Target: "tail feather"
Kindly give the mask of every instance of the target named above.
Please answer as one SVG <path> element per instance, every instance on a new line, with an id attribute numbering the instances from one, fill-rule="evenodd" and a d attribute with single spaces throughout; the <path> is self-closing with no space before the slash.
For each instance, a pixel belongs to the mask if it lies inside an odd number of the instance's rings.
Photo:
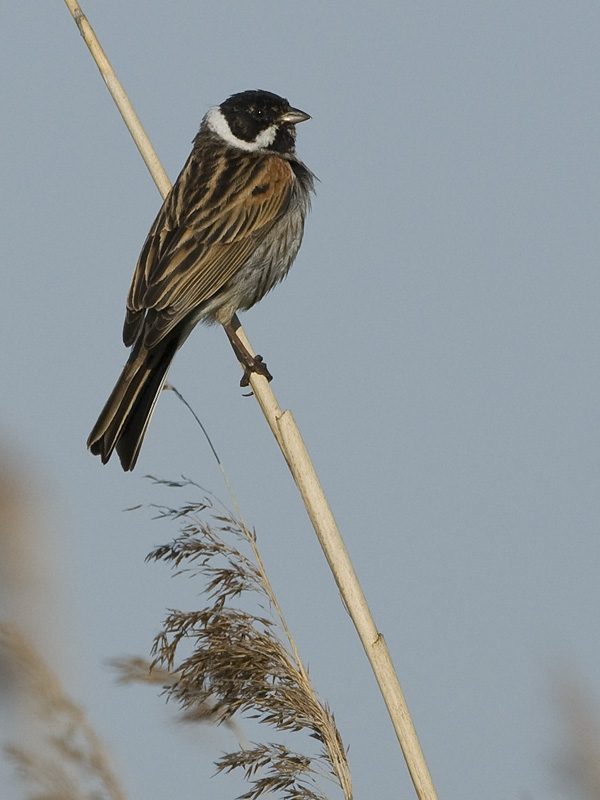
<path id="1" fill-rule="evenodd" d="M 150 350 L 142 348 L 136 353 L 135 348 L 117 382 L 88 439 L 87 446 L 94 455 L 100 455 L 103 463 L 107 462 L 116 448 L 123 470 L 130 471 L 135 466 L 148 425 L 166 378 L 168 370 L 175 354 L 182 341 L 181 336 L 171 336 L 167 341 Z"/>

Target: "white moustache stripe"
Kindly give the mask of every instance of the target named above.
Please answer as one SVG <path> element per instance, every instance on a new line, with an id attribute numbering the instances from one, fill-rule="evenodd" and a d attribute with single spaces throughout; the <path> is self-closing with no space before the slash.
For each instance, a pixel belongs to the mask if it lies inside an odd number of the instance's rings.
<path id="1" fill-rule="evenodd" d="M 231 130 L 227 121 L 219 107 L 215 106 L 208 110 L 205 118 L 208 128 L 225 142 L 230 145 L 248 151 L 254 151 L 266 148 L 273 143 L 277 133 L 278 125 L 273 125 L 258 134 L 254 141 L 249 142 L 241 139 L 234 135 Z"/>

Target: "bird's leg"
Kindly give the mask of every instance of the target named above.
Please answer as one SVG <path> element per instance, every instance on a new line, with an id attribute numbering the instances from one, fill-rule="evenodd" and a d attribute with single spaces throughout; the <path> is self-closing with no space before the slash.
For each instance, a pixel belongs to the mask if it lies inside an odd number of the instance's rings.
<path id="1" fill-rule="evenodd" d="M 249 384 L 250 376 L 253 372 L 263 375 L 268 381 L 272 381 L 272 376 L 269 371 L 266 364 L 260 355 L 253 356 L 247 349 L 238 336 L 236 330 L 231 321 L 222 325 L 229 339 L 235 354 L 240 363 L 244 365 L 245 368 L 243 376 L 240 382 L 240 387 L 247 387 Z"/>

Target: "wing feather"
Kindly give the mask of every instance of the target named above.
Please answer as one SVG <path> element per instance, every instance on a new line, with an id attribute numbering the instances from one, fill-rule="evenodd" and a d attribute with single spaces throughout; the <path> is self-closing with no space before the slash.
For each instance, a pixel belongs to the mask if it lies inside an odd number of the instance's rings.
<path id="1" fill-rule="evenodd" d="M 248 153 L 239 154 L 232 150 L 219 170 L 210 162 L 204 168 L 194 151 L 164 203 L 143 247 L 134 275 L 127 302 L 127 315 L 124 330 L 124 342 L 131 345 L 143 328 L 146 344 L 155 345 L 182 319 L 201 304 L 214 297 L 249 258 L 288 207 L 295 178 L 290 164 L 281 157 L 257 154 L 249 171 Z M 192 198 L 186 205 L 185 194 Z M 150 309 L 156 313 L 146 314 Z"/>

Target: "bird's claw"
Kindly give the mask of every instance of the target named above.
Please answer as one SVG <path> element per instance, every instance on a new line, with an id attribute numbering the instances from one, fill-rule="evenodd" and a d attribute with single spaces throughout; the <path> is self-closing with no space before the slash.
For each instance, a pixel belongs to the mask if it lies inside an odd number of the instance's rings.
<path id="1" fill-rule="evenodd" d="M 251 362 L 246 364 L 244 373 L 240 382 L 240 386 L 244 388 L 249 386 L 250 376 L 253 372 L 262 375 L 270 382 L 273 378 L 267 367 L 266 363 L 263 360 L 262 356 L 257 355 L 252 358 Z"/>

